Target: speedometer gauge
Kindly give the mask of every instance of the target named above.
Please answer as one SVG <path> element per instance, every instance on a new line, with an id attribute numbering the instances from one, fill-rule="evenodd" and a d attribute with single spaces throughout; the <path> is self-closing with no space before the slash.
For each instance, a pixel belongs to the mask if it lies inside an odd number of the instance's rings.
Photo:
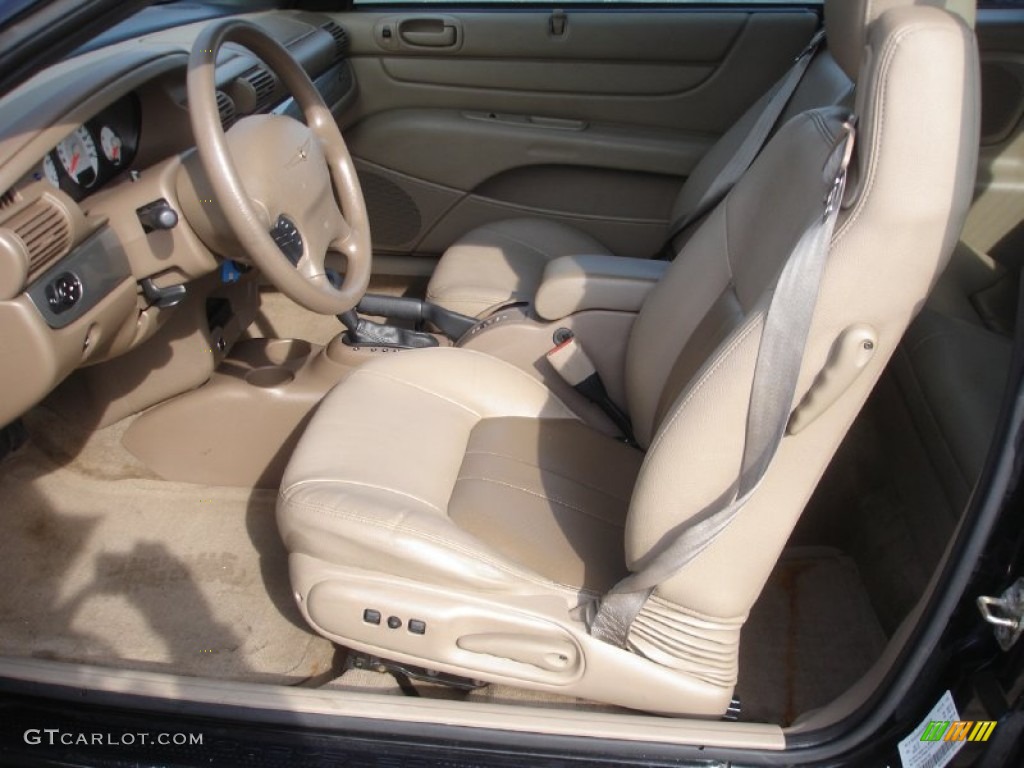
<path id="1" fill-rule="evenodd" d="M 122 148 L 122 140 L 115 130 L 109 126 L 103 126 L 100 132 L 100 142 L 103 153 L 107 160 L 116 166 L 120 165 L 123 159 Z"/>
<path id="2" fill-rule="evenodd" d="M 51 155 L 47 155 L 44 159 L 43 163 L 44 177 L 55 187 L 59 187 L 59 179 L 56 167 Z"/>
<path id="3" fill-rule="evenodd" d="M 83 187 L 90 187 L 95 183 L 98 177 L 98 158 L 96 145 L 90 133 L 84 126 L 81 126 L 57 145 L 56 151 L 63 168 L 71 180 Z"/>

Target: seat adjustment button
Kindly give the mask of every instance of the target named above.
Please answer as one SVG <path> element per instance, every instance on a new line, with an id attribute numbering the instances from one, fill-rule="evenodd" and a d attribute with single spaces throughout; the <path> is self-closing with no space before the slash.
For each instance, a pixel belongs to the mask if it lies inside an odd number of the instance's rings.
<path id="1" fill-rule="evenodd" d="M 408 623 L 408 631 L 413 634 L 424 635 L 426 630 L 426 624 L 423 620 L 410 619 Z"/>
<path id="2" fill-rule="evenodd" d="M 399 629 L 402 625 L 402 620 L 396 616 L 392 616 L 388 618 L 387 623 L 388 627 L 392 629 Z"/>
<path id="3" fill-rule="evenodd" d="M 365 609 L 363 615 L 364 622 L 375 625 L 379 625 L 381 620 L 381 614 L 379 611 L 371 609 Z"/>

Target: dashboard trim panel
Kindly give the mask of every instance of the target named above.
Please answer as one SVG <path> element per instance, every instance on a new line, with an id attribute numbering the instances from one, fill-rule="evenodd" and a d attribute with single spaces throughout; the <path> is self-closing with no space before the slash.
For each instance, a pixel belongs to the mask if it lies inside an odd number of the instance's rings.
<path id="1" fill-rule="evenodd" d="M 41 275 L 26 291 L 31 301 L 50 327 L 56 329 L 66 327 L 81 318 L 119 285 L 131 276 L 131 270 L 126 254 L 114 232 L 108 227 L 104 227 Z M 75 276 L 81 284 L 81 295 L 73 305 L 62 311 L 55 311 L 51 306 L 49 292 L 53 283 L 67 274 Z"/>

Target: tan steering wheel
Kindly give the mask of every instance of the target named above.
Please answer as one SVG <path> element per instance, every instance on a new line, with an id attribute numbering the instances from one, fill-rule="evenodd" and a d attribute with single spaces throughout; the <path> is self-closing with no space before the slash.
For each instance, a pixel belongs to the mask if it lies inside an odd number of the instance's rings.
<path id="1" fill-rule="evenodd" d="M 189 60 L 187 80 L 190 117 L 200 160 L 221 212 L 247 255 L 282 292 L 307 309 L 324 314 L 338 314 L 355 307 L 368 287 L 372 254 L 367 212 L 353 163 L 335 119 L 303 68 L 284 47 L 250 22 L 228 21 L 209 25 L 196 39 Z M 216 97 L 215 64 L 218 52 L 226 41 L 240 44 L 259 56 L 287 87 L 304 115 L 306 123 L 278 115 L 254 115 L 239 120 L 226 134 L 222 128 Z M 337 288 L 328 277 L 325 262 L 328 251 L 344 253 L 347 264 L 342 284 Z"/>

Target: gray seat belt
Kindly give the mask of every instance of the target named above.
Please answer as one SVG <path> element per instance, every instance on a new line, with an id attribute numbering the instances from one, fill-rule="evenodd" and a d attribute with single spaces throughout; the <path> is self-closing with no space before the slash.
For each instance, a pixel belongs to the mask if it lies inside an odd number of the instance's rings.
<path id="1" fill-rule="evenodd" d="M 845 188 L 848 168 L 854 143 L 854 118 L 850 117 L 825 166 L 824 179 L 830 183 L 822 214 L 803 232 L 781 272 L 765 316 L 755 367 L 746 423 L 746 433 L 740 472 L 733 494 L 699 512 L 645 567 L 620 581 L 603 598 L 586 606 L 584 612 L 591 635 L 611 644 L 627 648 L 630 626 L 655 588 L 685 567 L 723 532 L 754 493 L 766 473 L 787 429 L 810 325 Z"/>
<path id="2" fill-rule="evenodd" d="M 742 176 L 761 150 L 802 79 L 825 36 L 824 30 L 819 30 L 796 59 L 794 64 L 778 83 L 751 128 L 729 160 L 689 212 L 683 214 L 671 223 L 662 254 L 671 259 L 676 254 L 672 244 L 676 237 L 717 205 Z"/>

